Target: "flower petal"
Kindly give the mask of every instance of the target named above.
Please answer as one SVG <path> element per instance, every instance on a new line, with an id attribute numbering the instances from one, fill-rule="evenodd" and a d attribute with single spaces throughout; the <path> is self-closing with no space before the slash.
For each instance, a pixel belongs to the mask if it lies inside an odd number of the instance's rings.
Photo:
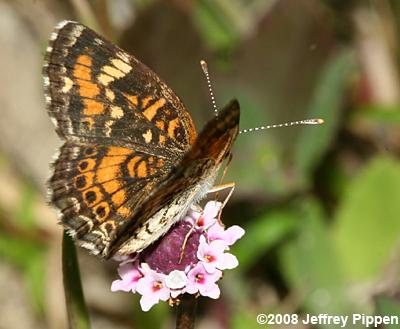
<path id="1" fill-rule="evenodd" d="M 143 295 L 140 300 L 140 304 L 143 311 L 146 312 L 150 310 L 152 306 L 153 306 L 159 302 L 159 298 L 157 296 L 151 295 Z"/>
<path id="2" fill-rule="evenodd" d="M 219 298 L 220 294 L 220 290 L 217 284 L 213 283 L 211 283 L 206 286 L 201 286 L 199 287 L 199 291 L 201 295 L 209 297 L 213 299 L 215 299 Z"/>
<path id="3" fill-rule="evenodd" d="M 232 245 L 245 234 L 245 230 L 239 226 L 237 225 L 236 225 L 229 227 L 225 232 L 224 236 L 224 240 L 229 244 L 227 245 Z"/>
<path id="4" fill-rule="evenodd" d="M 118 271 L 118 273 L 123 280 L 130 279 L 139 275 L 140 275 L 140 273 L 137 268 L 136 266 L 135 266 L 131 263 L 124 263 L 124 264 L 119 266 Z"/>
<path id="5" fill-rule="evenodd" d="M 114 292 L 119 291 L 123 291 L 128 292 L 132 290 L 132 286 L 129 282 L 122 280 L 114 280 L 112 283 L 111 287 L 111 291 Z"/>
<path id="6" fill-rule="evenodd" d="M 187 276 L 186 276 L 185 272 L 177 270 L 174 270 L 169 273 L 165 280 L 166 286 L 169 288 L 174 289 L 178 289 L 182 288 L 187 284 L 188 280 Z"/>
<path id="7" fill-rule="evenodd" d="M 220 240 L 224 240 L 224 235 L 225 231 L 223 227 L 218 223 L 216 222 L 215 224 L 210 227 L 209 228 L 207 232 L 207 237 L 209 241 Z"/>
<path id="8" fill-rule="evenodd" d="M 232 254 L 228 253 L 224 253 L 216 266 L 218 268 L 221 270 L 230 269 L 232 269 L 238 266 L 238 261 L 236 257 Z"/>
<path id="9" fill-rule="evenodd" d="M 190 294 L 194 294 L 198 292 L 198 288 L 196 284 L 193 282 L 189 282 L 186 287 L 185 290 L 185 292 Z"/>
<path id="10" fill-rule="evenodd" d="M 217 217 L 218 213 L 219 212 L 222 205 L 222 203 L 221 202 L 213 201 L 209 201 L 206 205 L 204 209 L 203 214 L 204 217 L 207 222 L 210 222 Z"/>
<path id="11" fill-rule="evenodd" d="M 171 289 L 170 294 L 172 298 L 175 298 L 182 294 L 186 292 L 186 289 L 175 289 L 177 290 L 172 290 Z"/>
<path id="12" fill-rule="evenodd" d="M 201 262 L 205 269 L 207 273 L 214 273 L 216 270 L 215 263 L 209 263 L 204 261 L 202 262 Z"/>
<path id="13" fill-rule="evenodd" d="M 226 243 L 222 240 L 214 240 L 209 244 L 209 248 L 212 250 L 213 254 L 217 254 L 219 255 L 223 253 L 226 248 Z"/>

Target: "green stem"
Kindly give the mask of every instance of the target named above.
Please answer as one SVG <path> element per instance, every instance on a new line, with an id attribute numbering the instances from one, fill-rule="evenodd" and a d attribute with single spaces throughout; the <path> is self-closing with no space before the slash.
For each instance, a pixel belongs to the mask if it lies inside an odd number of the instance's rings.
<path id="1" fill-rule="evenodd" d="M 80 277 L 79 264 L 77 258 L 75 246 L 70 236 L 65 231 L 64 233 L 62 247 L 62 264 L 64 288 L 68 318 L 69 326 L 70 329 L 90 329 L 90 323 L 88 311 L 85 302 Z"/>

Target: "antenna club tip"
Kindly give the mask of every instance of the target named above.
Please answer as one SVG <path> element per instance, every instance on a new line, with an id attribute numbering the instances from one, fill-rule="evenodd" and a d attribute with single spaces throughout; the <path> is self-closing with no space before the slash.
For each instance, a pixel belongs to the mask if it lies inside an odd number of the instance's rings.
<path id="1" fill-rule="evenodd" d="M 318 118 L 317 120 L 316 118 L 316 123 L 319 124 L 324 124 L 325 122 L 326 121 L 320 118 Z"/>
<path id="2" fill-rule="evenodd" d="M 202 68 L 204 71 L 208 71 L 208 66 L 206 61 L 202 60 L 200 60 L 200 64 Z"/>

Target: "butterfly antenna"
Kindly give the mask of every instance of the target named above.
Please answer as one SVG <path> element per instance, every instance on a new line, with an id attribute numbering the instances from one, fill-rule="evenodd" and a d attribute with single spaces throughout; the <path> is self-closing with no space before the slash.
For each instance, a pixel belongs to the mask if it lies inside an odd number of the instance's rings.
<path id="1" fill-rule="evenodd" d="M 317 119 L 309 119 L 297 121 L 283 123 L 264 126 L 240 130 L 239 134 L 252 132 L 255 131 L 264 130 L 274 128 L 289 127 L 297 125 L 319 125 L 324 123 L 324 120 L 319 118 L 315 118 Z"/>
<path id="2" fill-rule="evenodd" d="M 212 87 L 211 80 L 209 74 L 207 62 L 203 60 L 201 60 L 200 63 L 201 67 L 206 78 L 207 83 L 209 91 L 211 98 L 213 109 L 216 117 L 217 115 L 218 117 L 218 109 L 216 105 L 215 99 Z"/>

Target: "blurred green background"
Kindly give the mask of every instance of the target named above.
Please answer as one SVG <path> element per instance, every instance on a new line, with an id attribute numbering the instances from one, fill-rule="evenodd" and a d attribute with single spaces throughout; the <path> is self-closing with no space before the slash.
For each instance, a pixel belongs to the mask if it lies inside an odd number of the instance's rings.
<path id="1" fill-rule="evenodd" d="M 171 1 L 141 0 L 58 0 L 0 0 L 0 234 L 0 328 L 66 328 L 66 322 L 61 269 L 61 229 L 56 223 L 56 214 L 45 204 L 45 181 L 50 173 L 48 164 L 59 143 L 45 109 L 42 87 L 41 68 L 49 34 L 57 22 L 64 19 L 77 20 L 90 26 L 114 41 L 157 72 L 182 99 L 193 116 L 198 130 L 213 116 L 210 97 L 199 63 L 202 58 L 208 61 L 218 106 L 223 106 L 230 98 L 237 98 L 241 105 L 241 128 L 320 116 L 326 121 L 326 125 L 297 127 L 240 135 L 234 147 L 233 158 L 226 181 L 235 181 L 237 188 L 222 216 L 227 225 L 239 224 L 248 232 L 233 250 L 241 264 L 236 270 L 227 271 L 222 282 L 222 297 L 216 301 L 202 298 L 198 312 L 197 328 L 259 328 L 255 318 L 258 313 L 337 314 L 400 314 L 400 62 L 399 51 L 400 29 L 400 2 L 396 0 L 178 0 Z M 110 293 L 110 284 L 116 277 L 116 264 L 103 262 L 79 249 L 84 288 L 94 328 L 170 328 L 174 321 L 174 310 L 164 303 L 143 314 L 140 310 L 137 297 L 126 293 Z"/>

